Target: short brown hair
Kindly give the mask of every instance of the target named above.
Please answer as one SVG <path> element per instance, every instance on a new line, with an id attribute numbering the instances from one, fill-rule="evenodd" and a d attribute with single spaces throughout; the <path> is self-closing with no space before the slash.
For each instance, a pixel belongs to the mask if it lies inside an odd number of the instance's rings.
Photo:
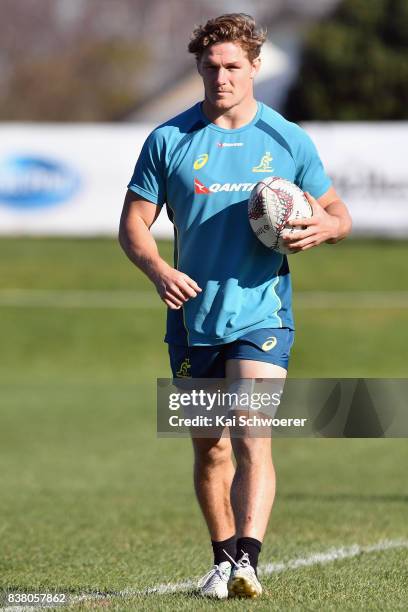
<path id="1" fill-rule="evenodd" d="M 254 19 L 249 15 L 242 13 L 231 13 L 222 15 L 216 18 L 208 20 L 204 26 L 201 25 L 194 29 L 190 42 L 188 46 L 188 51 L 195 54 L 197 60 L 199 60 L 206 48 L 213 44 L 220 42 L 235 42 L 239 44 L 247 54 L 249 60 L 252 61 L 259 56 L 262 45 L 266 39 L 266 30 L 257 27 Z"/>

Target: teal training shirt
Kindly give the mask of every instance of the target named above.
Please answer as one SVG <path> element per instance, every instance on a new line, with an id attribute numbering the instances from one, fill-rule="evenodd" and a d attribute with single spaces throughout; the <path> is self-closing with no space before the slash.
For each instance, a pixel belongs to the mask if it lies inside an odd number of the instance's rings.
<path id="1" fill-rule="evenodd" d="M 286 257 L 265 247 L 254 235 L 249 225 L 247 209 L 250 192 L 254 185 L 264 177 L 274 175 L 288 179 L 317 198 L 324 194 L 331 184 L 312 141 L 305 131 L 262 103 L 258 103 L 258 112 L 251 122 L 237 129 L 224 129 L 210 122 L 201 111 L 201 102 L 157 128 L 149 135 L 143 147 L 128 188 L 145 199 L 159 206 L 166 204 L 169 217 L 175 228 L 175 267 L 195 280 L 202 289 L 202 293 L 190 300 L 179 310 L 168 310 L 166 342 L 187 346 L 214 345 L 232 342 L 249 331 L 265 328 L 294 328 L 291 301 L 291 281 Z"/>

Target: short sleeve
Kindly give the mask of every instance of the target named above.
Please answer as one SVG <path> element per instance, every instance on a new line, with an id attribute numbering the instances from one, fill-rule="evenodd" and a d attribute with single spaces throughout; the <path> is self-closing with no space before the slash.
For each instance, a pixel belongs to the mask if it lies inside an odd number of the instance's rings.
<path id="1" fill-rule="evenodd" d="M 299 128 L 300 132 L 296 157 L 296 183 L 303 191 L 308 192 L 314 197 L 318 198 L 324 194 L 328 190 L 332 183 L 325 170 L 316 148 L 313 142 L 307 133 L 303 129 Z"/>
<path id="2" fill-rule="evenodd" d="M 143 146 L 135 167 L 132 177 L 128 185 L 128 188 L 147 200 L 162 207 L 166 200 L 165 159 L 165 153 L 164 138 L 157 131 L 153 131 L 146 140 Z"/>

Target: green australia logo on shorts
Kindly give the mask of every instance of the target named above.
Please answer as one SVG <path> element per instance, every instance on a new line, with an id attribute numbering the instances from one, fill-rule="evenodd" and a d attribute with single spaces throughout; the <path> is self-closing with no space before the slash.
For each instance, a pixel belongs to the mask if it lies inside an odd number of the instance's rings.
<path id="1" fill-rule="evenodd" d="M 181 364 L 179 369 L 176 374 L 177 377 L 188 378 L 186 377 L 191 377 L 191 375 L 189 371 L 191 368 L 190 362 L 189 358 L 185 358 L 183 362 Z"/>
<path id="2" fill-rule="evenodd" d="M 266 352 L 271 350 L 277 345 L 277 341 L 276 337 L 272 336 L 270 337 L 268 337 L 266 341 L 262 344 L 262 350 Z"/>

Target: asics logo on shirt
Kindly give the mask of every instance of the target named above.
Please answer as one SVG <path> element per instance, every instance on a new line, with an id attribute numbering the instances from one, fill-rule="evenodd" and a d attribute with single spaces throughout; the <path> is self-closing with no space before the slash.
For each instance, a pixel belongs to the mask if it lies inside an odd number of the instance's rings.
<path id="1" fill-rule="evenodd" d="M 195 177 L 194 182 L 194 190 L 196 194 L 208 194 L 220 192 L 241 192 L 239 191 L 250 192 L 254 188 L 256 183 L 214 183 L 208 187 L 207 187 L 197 179 Z"/>
<path id="2" fill-rule="evenodd" d="M 193 165 L 194 170 L 198 170 L 202 168 L 207 162 L 209 158 L 209 155 L 206 153 L 199 155 L 197 159 L 195 161 Z"/>

